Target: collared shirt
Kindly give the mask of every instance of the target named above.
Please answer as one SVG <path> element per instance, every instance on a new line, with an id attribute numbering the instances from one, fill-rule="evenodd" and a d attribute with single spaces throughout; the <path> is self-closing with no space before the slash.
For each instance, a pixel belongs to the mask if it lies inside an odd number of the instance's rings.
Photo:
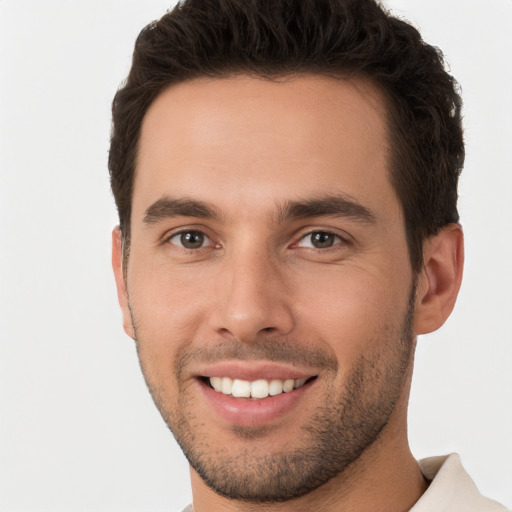
<path id="1" fill-rule="evenodd" d="M 431 482 L 429 488 L 409 512 L 512 512 L 495 501 L 481 495 L 476 486 L 463 467 L 457 454 L 452 454 L 447 456 L 431 457 L 419 461 L 420 468 L 425 478 Z M 191 504 L 182 512 L 194 512 Z"/>
<path id="2" fill-rule="evenodd" d="M 473 481 L 463 467 L 457 454 L 452 454 L 447 456 L 431 457 L 419 461 L 420 468 L 425 478 L 431 482 L 429 488 L 409 512 L 509 512 L 505 507 L 494 501 L 481 495 Z"/>

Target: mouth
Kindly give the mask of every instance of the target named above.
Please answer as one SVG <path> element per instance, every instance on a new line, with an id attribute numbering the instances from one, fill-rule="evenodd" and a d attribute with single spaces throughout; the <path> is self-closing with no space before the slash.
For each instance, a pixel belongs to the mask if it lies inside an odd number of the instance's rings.
<path id="1" fill-rule="evenodd" d="M 314 407 L 315 398 L 309 398 L 321 376 L 312 368 L 299 368 L 292 365 L 266 361 L 247 361 L 225 360 L 196 369 L 195 379 L 199 386 L 200 395 L 207 406 L 203 413 L 208 415 L 210 427 L 217 425 L 221 428 L 243 427 L 256 428 L 273 425 L 293 425 L 309 407 Z"/>
<path id="2" fill-rule="evenodd" d="M 202 382 L 218 393 L 236 398 L 256 400 L 260 400 L 290 392 L 301 388 L 308 384 L 318 377 L 316 375 L 308 378 L 288 379 L 257 379 L 252 381 L 228 377 L 210 376 L 201 377 Z"/>

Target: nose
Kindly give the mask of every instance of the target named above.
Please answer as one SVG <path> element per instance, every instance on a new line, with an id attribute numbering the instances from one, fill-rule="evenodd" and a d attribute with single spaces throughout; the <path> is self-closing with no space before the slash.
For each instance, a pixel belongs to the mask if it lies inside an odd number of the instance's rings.
<path id="1" fill-rule="evenodd" d="M 292 331 L 294 327 L 294 321 L 283 269 L 280 264 L 264 251 L 246 251 L 225 260 L 218 284 L 218 296 L 212 318 L 212 326 L 218 335 L 231 337 L 242 342 L 253 342 L 264 336 L 282 336 Z"/>

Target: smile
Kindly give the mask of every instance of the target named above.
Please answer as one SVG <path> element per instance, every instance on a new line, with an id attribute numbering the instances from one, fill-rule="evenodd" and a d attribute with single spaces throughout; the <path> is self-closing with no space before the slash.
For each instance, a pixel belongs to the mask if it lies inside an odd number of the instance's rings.
<path id="1" fill-rule="evenodd" d="M 267 426 L 276 423 L 292 424 L 297 418 L 297 414 L 311 403 L 306 397 L 310 395 L 320 379 L 320 375 L 312 368 L 306 369 L 269 361 L 245 361 L 225 360 L 196 369 L 195 380 L 199 385 L 198 390 L 213 414 L 210 418 L 211 425 L 218 418 L 223 426 L 229 429 L 233 426 L 250 428 Z"/>
<path id="2" fill-rule="evenodd" d="M 237 398 L 242 398 L 263 399 L 269 396 L 276 396 L 284 393 L 288 393 L 303 386 L 315 377 L 307 379 L 274 379 L 270 380 L 262 379 L 251 381 L 239 379 L 233 379 L 229 377 L 208 377 L 204 380 L 217 392 Z"/>

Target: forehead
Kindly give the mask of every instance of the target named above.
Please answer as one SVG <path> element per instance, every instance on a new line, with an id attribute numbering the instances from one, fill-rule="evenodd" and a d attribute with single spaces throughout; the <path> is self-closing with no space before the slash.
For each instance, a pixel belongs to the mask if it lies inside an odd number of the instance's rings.
<path id="1" fill-rule="evenodd" d="M 388 152 L 385 101 L 379 90 L 367 81 L 306 75 L 274 80 L 246 76 L 212 79 L 199 79 L 171 86 L 157 97 L 144 118 L 141 133 L 134 190 L 133 211 L 142 210 L 163 195 L 194 196 L 211 203 L 231 201 L 242 206 L 247 199 L 258 197 L 257 207 L 261 209 L 280 200 L 338 192 L 359 199 L 372 199 L 377 188 L 394 198 L 387 176 L 387 156 Z"/>

